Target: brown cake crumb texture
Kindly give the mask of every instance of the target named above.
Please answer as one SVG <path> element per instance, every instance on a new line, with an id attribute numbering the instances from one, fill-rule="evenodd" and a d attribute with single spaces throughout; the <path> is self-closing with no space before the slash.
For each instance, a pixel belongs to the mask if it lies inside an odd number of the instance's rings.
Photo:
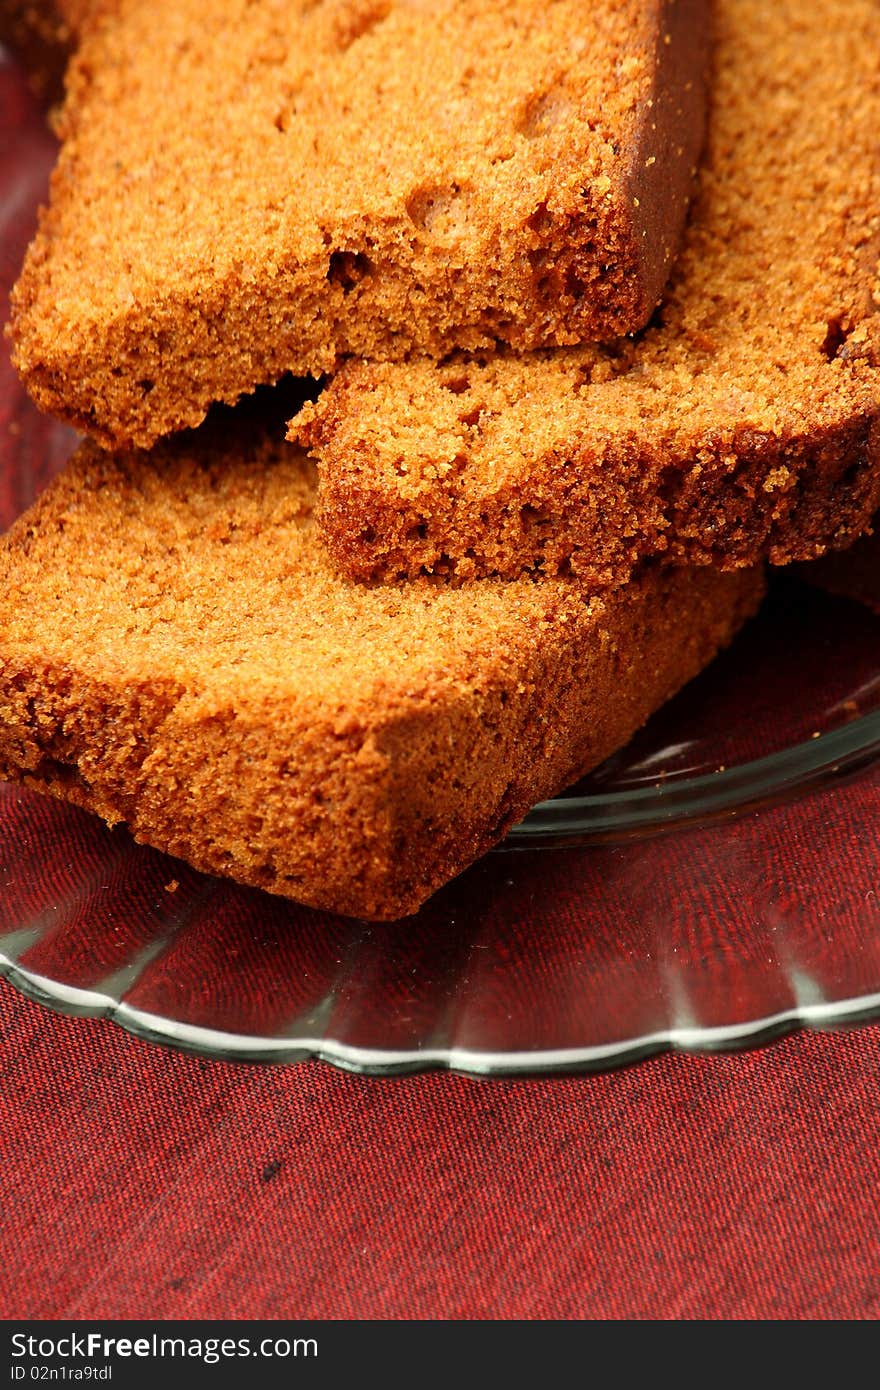
<path id="1" fill-rule="evenodd" d="M 373 919 L 411 913 L 435 889 L 491 846 L 536 802 L 556 792 L 623 744 L 652 711 L 706 664 L 758 604 L 763 583 L 759 573 L 653 575 L 604 600 L 571 581 L 488 581 L 455 586 L 424 579 L 401 587 L 352 585 L 336 576 L 314 534 L 314 472 L 299 450 L 267 436 L 247 449 L 230 442 L 231 420 L 220 431 L 140 455 L 110 457 L 89 444 L 0 544 L 0 773 L 129 825 L 136 837 L 204 868 L 327 909 Z"/>
<path id="2" fill-rule="evenodd" d="M 292 428 L 320 460 L 320 525 L 339 565 L 353 577 L 384 578 L 428 572 L 512 575 L 531 568 L 576 573 L 599 585 L 622 583 L 644 556 L 725 567 L 754 563 L 762 555 L 780 564 L 849 543 L 867 523 L 880 498 L 880 279 L 880 6 L 873 0 L 720 0 L 715 81 L 707 158 L 680 262 L 657 320 L 640 338 L 609 346 L 398 365 L 350 364 Z"/>
<path id="3" fill-rule="evenodd" d="M 655 306 L 679 240 L 704 129 L 710 0 L 333 0 L 100 0 L 70 70 L 61 127 L 64 143 L 45 216 L 14 296 L 15 362 L 37 403 L 108 444 L 149 444 L 162 434 L 200 421 L 212 400 L 228 401 L 287 372 L 319 374 L 333 369 L 341 353 L 397 358 L 414 347 L 436 355 L 508 341 L 523 346 L 610 338 L 645 324 Z"/>

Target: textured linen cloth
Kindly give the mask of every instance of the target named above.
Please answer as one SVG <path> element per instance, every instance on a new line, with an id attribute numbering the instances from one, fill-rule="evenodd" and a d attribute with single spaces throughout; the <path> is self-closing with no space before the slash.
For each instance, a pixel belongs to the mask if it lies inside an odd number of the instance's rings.
<path id="1" fill-rule="evenodd" d="M 873 1318 L 880 1312 L 880 1258 L 877 1211 L 880 1182 L 880 1031 L 875 1026 L 842 1036 L 800 1034 L 752 1053 L 705 1058 L 667 1056 L 594 1077 L 481 1082 L 443 1074 L 384 1080 L 343 1075 L 317 1063 L 265 1068 L 201 1061 L 133 1040 L 111 1023 L 53 1017 L 0 982 L 0 1144 L 4 1189 L 0 1268 L 0 1313 L 7 1317 L 636 1318 Z"/>

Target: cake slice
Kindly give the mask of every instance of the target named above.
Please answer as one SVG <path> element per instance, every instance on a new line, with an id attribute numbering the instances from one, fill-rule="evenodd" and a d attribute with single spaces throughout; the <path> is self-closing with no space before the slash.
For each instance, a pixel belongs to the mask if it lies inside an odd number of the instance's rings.
<path id="1" fill-rule="evenodd" d="M 597 585 L 621 584 L 646 556 L 661 556 L 676 564 L 750 565 L 764 555 L 779 564 L 847 544 L 868 522 L 880 499 L 880 9 L 871 0 L 719 0 L 709 145 L 688 232 L 665 302 L 652 325 L 636 340 L 524 355 L 513 352 L 393 365 L 352 362 L 292 427 L 320 463 L 320 524 L 337 563 L 347 574 L 370 580 L 429 572 L 512 576 L 529 569 L 576 574 Z"/>
<path id="2" fill-rule="evenodd" d="M 608 338 L 643 326 L 656 305 L 677 247 L 704 131 L 710 0 L 275 0 L 101 0 L 98 16 L 84 24 L 60 126 L 64 141 L 48 207 L 15 294 L 12 323 L 17 368 L 38 404 L 106 443 L 148 445 L 165 433 L 199 422 L 211 401 L 228 401 L 282 375 L 330 372 L 344 353 L 396 358 L 415 347 L 435 355 L 504 341 L 524 346 Z"/>
<path id="3" fill-rule="evenodd" d="M 756 607 L 762 588 L 761 574 L 655 573 L 606 598 L 594 598 L 577 582 L 558 580 L 362 587 L 337 578 L 314 534 L 314 472 L 299 450 L 250 423 L 226 419 L 149 454 L 104 455 L 89 443 L 0 544 L 0 773 L 127 824 L 137 838 L 208 870 L 337 912 L 379 919 L 411 913 L 435 889 L 495 843 L 536 802 L 557 792 L 624 743 L 650 713 L 704 666 Z"/>

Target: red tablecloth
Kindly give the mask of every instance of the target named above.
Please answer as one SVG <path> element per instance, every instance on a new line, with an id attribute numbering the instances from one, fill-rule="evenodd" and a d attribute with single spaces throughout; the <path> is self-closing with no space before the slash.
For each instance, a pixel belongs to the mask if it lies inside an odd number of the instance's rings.
<path id="1" fill-rule="evenodd" d="M 113 1025 L 59 1018 L 22 999 L 0 981 L 0 1315 L 29 1317 L 343 1317 L 876 1316 L 880 1294 L 877 1211 L 880 1147 L 879 1029 L 822 1037 L 803 1034 L 759 1052 L 709 1059 L 663 1057 L 613 1075 L 573 1079 L 477 1082 L 439 1074 L 404 1080 L 353 1079 L 316 1064 L 274 1069 L 202 1062 L 134 1041 Z M 34 184 L 48 169 L 52 148 L 18 78 L 0 63 L 0 173 L 12 189 L 0 251 L 0 280 L 8 284 L 20 255 Z M 11 368 L 0 354 L 0 420 L 6 458 L 20 450 L 50 476 L 67 446 L 32 413 L 11 413 Z"/>
<path id="2" fill-rule="evenodd" d="M 486 1318 L 677 1317 L 876 1317 L 880 1308 L 877 1210 L 880 1181 L 880 1028 L 829 1037 L 802 1034 L 755 1053 L 702 1059 L 665 1056 L 624 1071 L 588 1078 L 480 1082 L 442 1074 L 386 1080 L 345 1076 L 319 1064 L 265 1069 L 196 1060 L 135 1041 L 110 1024 L 53 1017 L 0 983 L 0 1121 L 3 1203 L 0 1311 L 7 1316 Z"/>

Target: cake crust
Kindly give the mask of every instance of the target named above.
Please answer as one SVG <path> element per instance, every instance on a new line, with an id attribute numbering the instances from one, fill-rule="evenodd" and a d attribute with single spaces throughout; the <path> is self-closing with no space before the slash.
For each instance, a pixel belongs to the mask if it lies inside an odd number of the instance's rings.
<path id="1" fill-rule="evenodd" d="M 625 742 L 650 713 L 707 663 L 759 603 L 761 574 L 652 574 L 612 596 L 594 599 L 581 584 L 559 580 L 363 587 L 338 578 L 314 535 L 314 472 L 297 449 L 251 428 L 249 442 L 233 442 L 235 419 L 147 455 L 106 456 L 89 444 L 0 544 L 0 773 L 129 825 L 135 837 L 197 866 L 332 911 L 378 920 L 404 915 L 498 840 L 536 802 L 556 793 Z"/>
<path id="2" fill-rule="evenodd" d="M 332 370 L 345 353 L 392 359 L 416 348 L 436 356 L 504 341 L 524 346 L 608 338 L 641 327 L 656 305 L 679 241 L 704 128 L 711 0 L 426 0 L 229 0 L 210 8 L 199 0 L 101 0 L 69 71 L 60 128 L 64 140 L 48 206 L 12 300 L 15 365 L 37 403 L 105 443 L 147 446 L 165 433 L 199 423 L 211 401 L 230 401 L 289 372 L 318 375 Z"/>
<path id="3" fill-rule="evenodd" d="M 291 427 L 320 463 L 320 526 L 342 571 L 363 579 L 395 578 L 423 572 L 511 576 L 530 569 L 579 575 L 598 586 L 621 584 L 646 557 L 722 567 L 804 559 L 852 542 L 880 502 L 880 270 L 880 10 L 873 0 L 720 0 L 709 145 L 683 250 L 658 317 L 636 340 L 527 354 L 510 352 L 398 364 L 350 363 Z"/>

